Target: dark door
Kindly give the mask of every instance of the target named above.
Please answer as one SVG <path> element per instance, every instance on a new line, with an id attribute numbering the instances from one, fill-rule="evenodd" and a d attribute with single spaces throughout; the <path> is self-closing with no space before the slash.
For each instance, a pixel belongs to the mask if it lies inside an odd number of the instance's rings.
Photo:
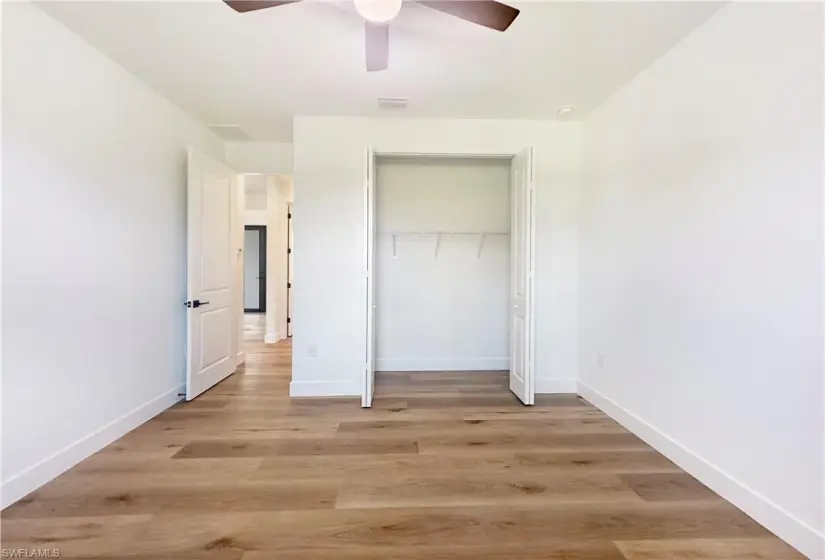
<path id="1" fill-rule="evenodd" d="M 244 237 L 244 311 L 262 313 L 266 311 L 266 226 L 245 226 Z"/>

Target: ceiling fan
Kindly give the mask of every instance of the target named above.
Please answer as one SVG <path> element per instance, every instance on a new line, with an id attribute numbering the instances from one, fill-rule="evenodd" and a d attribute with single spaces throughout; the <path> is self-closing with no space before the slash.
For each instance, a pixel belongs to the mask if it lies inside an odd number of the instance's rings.
<path id="1" fill-rule="evenodd" d="M 388 68 L 389 40 L 389 23 L 399 12 L 404 0 L 353 0 L 356 9 L 361 16 L 365 18 L 365 47 L 367 71 L 378 71 Z M 494 0 L 412 0 L 424 6 L 497 31 L 505 31 L 521 12 L 517 9 Z M 222 0 L 230 7 L 238 12 L 248 12 L 295 3 L 302 0 Z"/>

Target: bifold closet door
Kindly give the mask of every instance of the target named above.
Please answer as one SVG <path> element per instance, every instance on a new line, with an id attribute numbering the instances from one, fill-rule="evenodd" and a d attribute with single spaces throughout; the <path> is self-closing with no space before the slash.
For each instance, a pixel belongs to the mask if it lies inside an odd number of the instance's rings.
<path id="1" fill-rule="evenodd" d="M 534 197 L 532 148 L 527 148 L 514 157 L 512 162 L 511 191 L 511 295 L 510 324 L 511 332 L 509 385 L 512 392 L 526 405 L 534 405 L 535 385 L 534 373 L 533 284 L 534 259 L 533 254 L 534 230 Z"/>
<path id="2" fill-rule="evenodd" d="M 367 148 L 365 156 L 365 202 L 364 206 L 365 218 L 365 314 L 365 364 L 362 379 L 362 407 L 371 407 L 374 393 L 375 370 L 375 265 L 375 156 L 371 148 Z"/>

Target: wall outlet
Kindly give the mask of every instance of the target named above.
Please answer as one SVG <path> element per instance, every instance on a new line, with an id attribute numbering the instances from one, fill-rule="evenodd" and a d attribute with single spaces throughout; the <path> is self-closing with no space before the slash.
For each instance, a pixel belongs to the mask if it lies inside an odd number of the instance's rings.
<path id="1" fill-rule="evenodd" d="M 309 344 L 307 348 L 307 353 L 308 357 L 312 358 L 316 358 L 318 355 L 317 345 L 313 344 Z"/>
<path id="2" fill-rule="evenodd" d="M 605 364 L 605 357 L 603 353 L 598 353 L 597 358 L 597 364 L 600 369 L 603 369 Z"/>

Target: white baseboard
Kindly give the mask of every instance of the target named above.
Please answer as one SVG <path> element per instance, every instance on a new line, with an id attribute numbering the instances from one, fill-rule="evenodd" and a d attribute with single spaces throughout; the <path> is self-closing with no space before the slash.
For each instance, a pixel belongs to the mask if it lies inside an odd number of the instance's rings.
<path id="1" fill-rule="evenodd" d="M 658 429 L 583 382 L 578 382 L 578 390 L 579 394 L 653 447 L 690 474 L 812 560 L 825 560 L 825 534 L 821 533 L 768 499 L 747 486 Z"/>
<path id="2" fill-rule="evenodd" d="M 380 358 L 376 360 L 376 371 L 493 371 L 509 369 L 510 362 L 509 357 L 490 358 L 452 359 L 454 358 L 432 359 L 404 358 Z"/>
<path id="3" fill-rule="evenodd" d="M 311 381 L 309 382 L 295 381 L 290 382 L 290 397 L 325 397 L 344 396 L 361 397 L 360 386 L 349 382 L 325 381 Z"/>
<path id="4" fill-rule="evenodd" d="M 236 360 L 236 367 L 239 366 L 245 362 L 245 352 L 241 351 L 237 353 Z"/>
<path id="5" fill-rule="evenodd" d="M 171 390 L 141 405 L 117 419 L 69 445 L 47 458 L 4 481 L 0 487 L 0 502 L 3 509 L 27 495 L 88 457 L 144 423 L 181 400 L 180 393 L 185 393 L 185 385 Z"/>
<path id="6" fill-rule="evenodd" d="M 265 344 L 273 344 L 278 342 L 281 338 L 278 332 L 273 332 L 275 333 L 266 333 L 264 340 Z"/>
<path id="7" fill-rule="evenodd" d="M 576 379 L 572 378 L 536 378 L 535 391 L 538 394 L 576 394 L 578 391 L 578 385 Z"/>

